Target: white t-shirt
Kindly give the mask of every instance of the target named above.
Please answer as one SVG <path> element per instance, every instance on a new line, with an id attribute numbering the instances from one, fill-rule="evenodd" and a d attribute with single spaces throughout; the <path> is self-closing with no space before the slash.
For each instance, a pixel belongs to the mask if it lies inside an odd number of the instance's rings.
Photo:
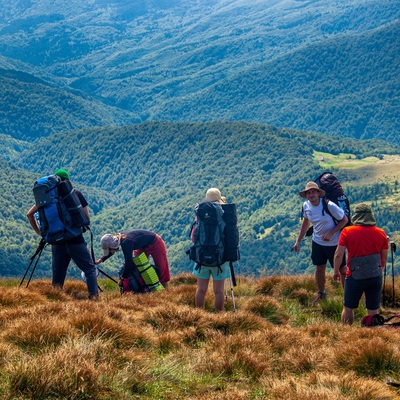
<path id="1" fill-rule="evenodd" d="M 304 217 L 308 219 L 313 226 L 313 233 L 312 240 L 318 244 L 325 246 L 337 246 L 340 234 L 340 231 L 335 232 L 330 241 L 323 241 L 322 238 L 325 233 L 331 230 L 335 227 L 335 223 L 332 217 L 325 211 L 323 216 L 323 205 L 322 201 L 325 201 L 321 199 L 318 206 L 314 206 L 307 200 L 303 205 L 303 213 Z M 328 208 L 334 218 L 339 221 L 345 216 L 344 211 L 338 206 L 329 200 L 328 204 Z"/>

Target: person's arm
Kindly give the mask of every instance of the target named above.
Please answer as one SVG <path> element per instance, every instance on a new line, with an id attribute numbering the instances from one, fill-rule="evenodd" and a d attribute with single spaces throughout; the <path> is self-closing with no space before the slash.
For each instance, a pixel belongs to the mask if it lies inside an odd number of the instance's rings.
<path id="1" fill-rule="evenodd" d="M 310 224 L 310 222 L 308 218 L 304 218 L 300 230 L 298 237 L 293 247 L 293 249 L 295 252 L 299 252 L 300 250 L 300 243 L 309 228 Z"/>
<path id="2" fill-rule="evenodd" d="M 80 191 L 75 189 L 75 193 L 76 193 L 82 206 L 84 211 L 90 221 L 90 215 L 88 205 L 88 203 L 86 199 Z"/>
<path id="3" fill-rule="evenodd" d="M 133 267 L 133 251 L 135 250 L 133 241 L 131 240 L 122 240 L 121 243 L 121 248 L 123 252 L 125 261 L 124 265 L 124 269 L 121 272 L 121 277 L 123 278 L 127 278 L 132 273 Z"/>
<path id="4" fill-rule="evenodd" d="M 38 209 L 36 205 L 33 205 L 28 212 L 27 215 L 28 220 L 30 224 L 36 233 L 40 236 L 41 234 L 40 230 L 35 217 L 35 213 L 39 210 Z"/>
<path id="5" fill-rule="evenodd" d="M 101 263 L 105 261 L 110 258 L 113 254 L 110 252 L 107 256 L 103 256 L 99 258 L 100 259 L 94 261 L 94 262 L 96 265 Z"/>
<path id="6" fill-rule="evenodd" d="M 388 249 L 382 249 L 380 253 L 381 259 L 381 260 L 382 266 L 381 264 L 382 269 L 384 269 L 387 263 L 388 255 Z"/>
<path id="7" fill-rule="evenodd" d="M 322 238 L 323 241 L 330 241 L 333 235 L 337 232 L 343 229 L 346 225 L 348 221 L 348 219 L 345 214 L 342 219 L 338 221 L 338 222 L 333 229 L 325 233 Z"/>
<path id="8" fill-rule="evenodd" d="M 340 268 L 342 263 L 345 252 L 346 247 L 338 245 L 335 252 L 334 257 L 334 267 L 333 280 L 338 283 L 340 283 L 341 276 L 340 272 Z"/>
<path id="9" fill-rule="evenodd" d="M 84 207 L 83 206 L 83 210 L 87 216 L 90 222 L 90 215 L 89 211 L 88 206 Z"/>

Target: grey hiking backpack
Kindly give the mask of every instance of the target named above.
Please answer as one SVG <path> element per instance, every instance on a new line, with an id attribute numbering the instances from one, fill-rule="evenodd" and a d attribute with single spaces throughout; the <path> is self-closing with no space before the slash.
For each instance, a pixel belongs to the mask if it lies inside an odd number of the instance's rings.
<path id="1" fill-rule="evenodd" d="M 225 262 L 224 255 L 224 233 L 225 223 L 223 219 L 223 215 L 224 211 L 219 203 L 214 201 L 205 201 L 197 204 L 195 208 L 196 218 L 191 231 L 193 243 L 189 250 L 189 258 L 197 263 L 197 268 L 202 268 L 200 266 L 219 267 Z"/>

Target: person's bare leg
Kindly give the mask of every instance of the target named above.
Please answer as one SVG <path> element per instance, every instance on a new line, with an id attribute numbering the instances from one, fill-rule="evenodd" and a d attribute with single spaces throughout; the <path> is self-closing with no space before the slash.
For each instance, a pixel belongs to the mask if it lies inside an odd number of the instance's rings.
<path id="1" fill-rule="evenodd" d="M 215 299 L 215 310 L 218 314 L 218 312 L 222 312 L 224 309 L 224 301 L 225 297 L 224 292 L 224 286 L 225 280 L 213 280 L 213 287 Z"/>
<path id="2" fill-rule="evenodd" d="M 324 265 L 317 265 L 316 268 L 315 273 L 315 277 L 318 293 L 319 291 L 318 296 L 316 300 L 317 301 L 321 299 L 321 297 L 320 293 L 325 293 L 326 277 L 326 264 Z"/>
<path id="3" fill-rule="evenodd" d="M 209 281 L 209 279 L 207 279 L 197 278 L 197 288 L 195 298 L 195 303 L 196 307 L 200 308 L 204 308 L 205 304 L 205 299 L 208 287 Z"/>
<path id="4" fill-rule="evenodd" d="M 354 321 L 354 310 L 350 308 L 344 306 L 343 309 L 341 317 L 342 323 L 345 324 L 352 325 Z"/>

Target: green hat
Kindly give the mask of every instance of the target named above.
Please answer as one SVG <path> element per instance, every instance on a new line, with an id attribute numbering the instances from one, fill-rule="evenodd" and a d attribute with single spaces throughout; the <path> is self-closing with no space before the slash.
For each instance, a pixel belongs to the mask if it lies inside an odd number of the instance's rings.
<path id="1" fill-rule="evenodd" d="M 376 221 L 373 214 L 370 206 L 366 204 L 360 204 L 355 207 L 353 218 L 352 216 L 351 220 L 354 226 L 355 225 L 370 226 L 374 226 L 376 225 Z"/>
<path id="2" fill-rule="evenodd" d="M 58 169 L 55 173 L 55 175 L 61 178 L 68 179 L 69 179 L 69 174 L 66 170 L 62 169 Z"/>

